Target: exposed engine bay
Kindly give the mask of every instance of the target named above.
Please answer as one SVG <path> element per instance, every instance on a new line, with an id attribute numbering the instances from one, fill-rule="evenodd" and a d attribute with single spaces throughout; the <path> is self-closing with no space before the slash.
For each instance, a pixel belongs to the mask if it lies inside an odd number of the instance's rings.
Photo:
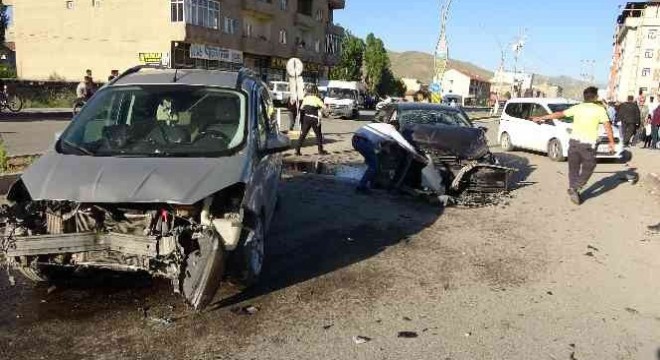
<path id="1" fill-rule="evenodd" d="M 0 251 L 5 255 L 9 266 L 33 281 L 47 281 L 50 268 L 94 268 L 133 272 L 144 271 L 152 275 L 170 279 L 175 292 L 183 294 L 190 304 L 197 308 L 205 306 L 215 293 L 224 273 L 227 251 L 235 250 L 249 229 L 244 228 L 243 197 L 244 187 L 239 185 L 228 188 L 194 205 L 97 203 L 91 204 L 66 201 L 32 201 L 20 180 L 13 188 L 8 197 L 13 203 L 0 207 Z"/>
<path id="2" fill-rule="evenodd" d="M 422 194 L 443 197 L 445 203 L 449 202 L 466 201 L 475 202 L 486 201 L 493 194 L 501 194 L 509 191 L 509 178 L 514 169 L 500 165 L 498 159 L 491 153 L 483 130 L 477 128 L 416 124 L 407 124 L 399 131 L 408 139 L 418 152 L 428 160 L 426 164 L 416 161 L 409 151 L 400 146 L 385 147 L 378 155 L 379 165 L 377 180 L 377 186 L 385 188 L 397 188 L 417 195 Z"/>

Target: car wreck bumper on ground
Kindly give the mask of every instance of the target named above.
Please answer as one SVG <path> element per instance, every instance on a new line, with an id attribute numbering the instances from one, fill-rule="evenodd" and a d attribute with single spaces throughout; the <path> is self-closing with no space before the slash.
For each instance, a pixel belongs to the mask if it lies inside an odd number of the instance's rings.
<path id="1" fill-rule="evenodd" d="M 441 197 L 445 203 L 450 199 L 456 200 L 465 199 L 472 201 L 488 201 L 493 195 L 504 194 L 509 192 L 511 175 L 515 169 L 500 165 L 498 159 L 490 152 L 482 129 L 444 126 L 411 124 L 403 127 L 402 132 L 428 161 L 426 165 L 414 162 L 403 148 L 389 149 L 379 155 L 379 181 L 381 186 L 390 187 L 397 187 L 419 193 Z"/>

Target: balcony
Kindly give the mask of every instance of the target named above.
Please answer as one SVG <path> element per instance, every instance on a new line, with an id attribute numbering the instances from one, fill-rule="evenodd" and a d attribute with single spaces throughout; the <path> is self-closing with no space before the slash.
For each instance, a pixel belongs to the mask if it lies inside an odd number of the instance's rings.
<path id="1" fill-rule="evenodd" d="M 242 41 L 243 47 L 243 51 L 249 53 L 261 55 L 272 55 L 274 45 L 272 41 L 263 36 L 258 36 L 256 37 L 243 37 Z"/>
<path id="2" fill-rule="evenodd" d="M 320 25 L 321 24 L 317 21 L 311 16 L 306 15 L 301 13 L 296 13 L 295 21 L 296 25 L 306 28 L 312 28 L 316 27 Z"/>
<path id="3" fill-rule="evenodd" d="M 264 19 L 273 18 L 275 9 L 273 4 L 273 0 L 243 0 L 243 10 L 250 13 L 254 16 L 264 18 Z"/>
<path id="4" fill-rule="evenodd" d="M 330 8 L 333 9 L 344 9 L 345 7 L 345 0 L 329 0 L 328 3 Z"/>
<path id="5" fill-rule="evenodd" d="M 332 34 L 339 36 L 343 36 L 345 32 L 344 28 L 340 26 L 333 24 L 328 24 L 327 29 L 327 33 Z"/>
<path id="6" fill-rule="evenodd" d="M 272 56 L 288 59 L 294 56 L 294 51 L 292 46 L 287 44 L 287 45 L 282 44 L 278 42 L 274 42 L 273 44 L 272 42 Z"/>
<path id="7" fill-rule="evenodd" d="M 323 53 L 317 52 L 319 53 L 315 52 L 313 49 L 302 48 L 300 47 L 296 49 L 296 56 L 305 62 L 321 63 L 323 59 L 322 57 Z"/>

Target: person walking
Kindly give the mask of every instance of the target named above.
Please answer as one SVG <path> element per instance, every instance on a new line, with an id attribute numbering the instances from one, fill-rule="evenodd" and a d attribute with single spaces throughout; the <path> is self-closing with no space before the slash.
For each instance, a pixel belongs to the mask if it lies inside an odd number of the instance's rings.
<path id="1" fill-rule="evenodd" d="M 573 117 L 573 124 L 568 153 L 569 177 L 569 186 L 568 193 L 572 202 L 579 206 L 582 201 L 580 192 L 590 179 L 596 167 L 596 148 L 599 136 L 599 128 L 602 123 L 606 130 L 609 143 L 609 151 L 612 153 L 616 152 L 612 127 L 606 109 L 598 103 L 598 88 L 590 87 L 583 91 L 584 102 L 566 110 L 543 116 L 531 118 L 535 122 L 541 124 L 548 120 Z"/>
<path id="2" fill-rule="evenodd" d="M 658 143 L 660 140 L 660 136 L 658 132 L 660 128 L 660 107 L 656 107 L 651 119 L 651 136 L 652 140 L 651 148 L 653 149 L 657 149 L 658 147 Z"/>
<path id="3" fill-rule="evenodd" d="M 394 144 L 406 150 L 417 161 L 426 164 L 428 160 L 424 157 L 418 154 L 414 147 L 399 133 L 395 126 L 385 123 L 372 123 L 362 127 L 355 132 L 352 139 L 353 148 L 364 157 L 367 169 L 362 177 L 356 190 L 359 193 L 368 194 L 373 186 L 377 174 L 378 162 L 378 155 L 384 147 L 390 144 Z"/>
<path id="4" fill-rule="evenodd" d="M 617 113 L 617 119 L 621 125 L 621 132 L 624 147 L 629 147 L 634 136 L 642 120 L 641 116 L 640 107 L 636 104 L 633 96 L 629 96 L 626 102 L 621 105 Z"/>
<path id="5" fill-rule="evenodd" d="M 651 112 L 644 122 L 643 131 L 644 136 L 643 139 L 643 148 L 652 148 L 652 118 L 653 114 Z"/>
<path id="6" fill-rule="evenodd" d="M 320 98 L 317 86 L 311 86 L 308 91 L 301 104 L 300 115 L 302 128 L 299 141 L 295 151 L 296 155 L 301 155 L 300 150 L 311 128 L 315 132 L 319 155 L 325 155 L 329 154 L 323 149 L 323 140 L 321 126 L 322 110 L 326 107 Z"/>

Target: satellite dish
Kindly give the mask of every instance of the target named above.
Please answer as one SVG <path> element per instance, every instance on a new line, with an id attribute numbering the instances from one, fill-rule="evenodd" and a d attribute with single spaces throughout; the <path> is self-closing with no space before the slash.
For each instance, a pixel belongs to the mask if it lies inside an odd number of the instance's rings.
<path id="1" fill-rule="evenodd" d="M 301 60 L 297 58 L 292 58 L 288 60 L 286 68 L 287 70 L 287 74 L 292 77 L 297 77 L 302 75 L 303 71 L 303 64 Z"/>

